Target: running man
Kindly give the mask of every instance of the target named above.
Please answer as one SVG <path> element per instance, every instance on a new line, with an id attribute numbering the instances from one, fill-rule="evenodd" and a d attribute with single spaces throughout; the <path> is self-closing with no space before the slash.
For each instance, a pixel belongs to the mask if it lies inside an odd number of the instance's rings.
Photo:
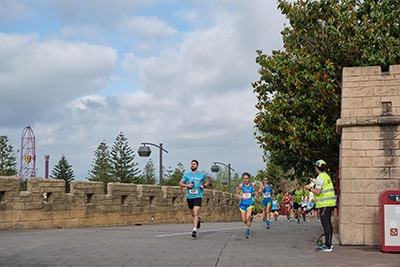
<path id="1" fill-rule="evenodd" d="M 272 203 L 272 194 L 274 193 L 274 189 L 273 189 L 271 184 L 269 184 L 268 177 L 265 176 L 262 184 L 258 192 L 259 194 L 263 194 L 262 204 L 263 208 L 263 218 L 265 218 L 266 222 L 266 228 L 270 230 L 270 215 Z"/>
<path id="2" fill-rule="evenodd" d="M 242 175 L 243 179 L 243 183 L 241 183 L 238 187 L 238 189 L 236 195 L 239 199 L 240 201 L 239 208 L 241 212 L 242 221 L 246 224 L 246 238 L 251 238 L 250 232 L 251 220 L 252 211 L 254 206 L 254 203 L 253 196 L 258 194 L 257 189 L 255 183 L 251 183 L 250 180 L 250 174 L 246 172 L 245 171 Z M 238 194 L 240 193 L 241 195 Z"/>
<path id="3" fill-rule="evenodd" d="M 300 223 L 301 213 L 301 208 L 302 198 L 305 194 L 303 190 L 300 188 L 300 184 L 298 182 L 296 185 L 296 189 L 292 192 L 293 200 L 293 204 L 294 212 L 297 213 L 297 222 Z M 296 215 L 295 213 L 294 216 Z"/>
<path id="4" fill-rule="evenodd" d="M 279 211 L 280 205 L 278 200 L 276 200 L 276 198 L 275 194 L 273 194 L 272 201 L 272 205 L 271 209 L 273 217 L 274 217 L 275 221 L 279 220 Z"/>
<path id="5" fill-rule="evenodd" d="M 310 217 L 312 210 L 313 212 L 314 206 L 314 201 L 313 199 L 309 199 L 311 200 L 307 202 L 306 211 L 307 218 L 307 222 L 309 222 Z"/>
<path id="6" fill-rule="evenodd" d="M 179 184 L 180 187 L 187 187 L 187 200 L 188 206 L 192 214 L 193 218 L 193 224 L 192 237 L 197 237 L 197 229 L 200 229 L 201 225 L 201 217 L 199 216 L 199 212 L 202 202 L 202 197 L 203 189 L 209 185 L 209 181 L 204 173 L 198 172 L 198 168 L 199 164 L 197 160 L 191 160 L 191 172 L 185 173 L 182 178 Z"/>

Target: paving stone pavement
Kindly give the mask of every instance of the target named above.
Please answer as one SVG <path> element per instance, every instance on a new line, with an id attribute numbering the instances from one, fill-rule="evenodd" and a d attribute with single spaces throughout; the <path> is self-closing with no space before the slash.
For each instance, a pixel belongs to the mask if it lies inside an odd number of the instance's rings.
<path id="1" fill-rule="evenodd" d="M 251 230 L 252 239 L 245 239 L 245 226 L 242 222 L 203 223 L 197 238 L 191 238 L 192 224 L 173 224 L 140 226 L 33 230 L 0 231 L 0 266 L 181 266 L 305 266 L 309 267 L 318 266 L 400 266 L 400 253 L 383 254 L 377 247 L 354 247 L 335 245 L 333 253 L 315 253 L 316 241 L 323 231 L 320 223 L 314 218 L 309 222 L 287 223 L 282 216 L 278 222 L 271 222 L 271 229 L 265 229 L 265 223 L 259 218 L 254 219 Z"/>

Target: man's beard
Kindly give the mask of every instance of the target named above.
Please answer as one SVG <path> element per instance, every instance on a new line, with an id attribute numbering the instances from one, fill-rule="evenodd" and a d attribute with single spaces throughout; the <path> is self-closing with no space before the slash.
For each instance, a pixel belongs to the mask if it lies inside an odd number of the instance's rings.
<path id="1" fill-rule="evenodd" d="M 197 170 L 197 167 L 191 167 L 192 172 L 193 171 Z"/>

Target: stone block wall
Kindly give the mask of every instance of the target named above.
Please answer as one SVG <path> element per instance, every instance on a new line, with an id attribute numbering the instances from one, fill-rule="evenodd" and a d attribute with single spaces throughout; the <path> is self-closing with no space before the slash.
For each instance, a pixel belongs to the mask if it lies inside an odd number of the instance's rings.
<path id="1" fill-rule="evenodd" d="M 0 230 L 23 229 L 70 228 L 100 226 L 118 226 L 167 223 L 189 223 L 193 220 L 186 201 L 186 189 L 172 186 L 142 185 L 119 183 L 108 183 L 107 188 L 108 194 L 104 194 L 104 186 L 103 182 L 77 181 L 71 181 L 71 193 L 65 193 L 65 184 L 64 180 L 34 178 L 27 178 L 27 191 L 20 191 L 20 177 L 0 177 Z M 218 191 L 205 189 L 203 193 L 203 201 L 200 213 L 204 221 L 209 222 L 214 221 L 231 221 L 240 220 L 240 213 L 238 209 L 239 202 L 235 195 Z"/>
<path id="2" fill-rule="evenodd" d="M 382 73 L 380 67 L 362 67 L 344 68 L 343 73 L 341 118 L 337 122 L 337 132 L 341 134 L 340 157 L 340 191 L 339 224 L 340 242 L 344 245 L 379 245 L 379 194 L 386 190 L 400 190 L 400 65 L 390 66 L 389 73 Z"/>

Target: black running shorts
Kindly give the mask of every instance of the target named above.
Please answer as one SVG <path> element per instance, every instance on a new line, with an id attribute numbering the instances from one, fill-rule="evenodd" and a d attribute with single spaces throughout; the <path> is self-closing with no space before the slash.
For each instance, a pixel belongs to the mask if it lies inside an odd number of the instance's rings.
<path id="1" fill-rule="evenodd" d="M 194 206 L 198 206 L 201 207 L 202 202 L 202 198 L 195 198 L 191 199 L 187 199 L 187 201 L 189 209 L 193 209 Z"/>

